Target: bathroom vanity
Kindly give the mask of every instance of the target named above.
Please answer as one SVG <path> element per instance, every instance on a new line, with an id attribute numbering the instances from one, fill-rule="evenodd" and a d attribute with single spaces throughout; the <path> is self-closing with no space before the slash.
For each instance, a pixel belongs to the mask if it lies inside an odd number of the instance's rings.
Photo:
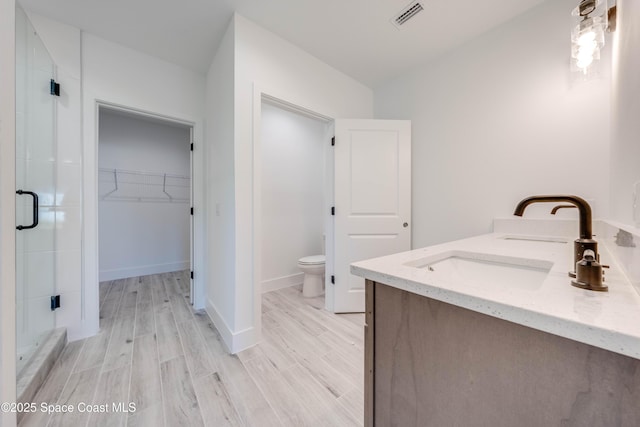
<path id="1" fill-rule="evenodd" d="M 613 265 L 607 273 L 608 292 L 595 292 L 572 287 L 567 273 L 573 262 L 572 239 L 495 233 L 352 264 L 352 273 L 366 278 L 365 370 L 365 426 L 626 426 L 640 426 L 640 296 L 619 271 L 605 248 L 601 252 L 602 261 Z"/>

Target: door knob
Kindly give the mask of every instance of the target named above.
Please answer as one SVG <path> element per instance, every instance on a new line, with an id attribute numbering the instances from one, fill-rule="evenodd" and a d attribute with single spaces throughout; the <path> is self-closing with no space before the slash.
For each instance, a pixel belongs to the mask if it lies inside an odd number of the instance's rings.
<path id="1" fill-rule="evenodd" d="M 406 222 L 404 222 L 403 225 L 404 228 L 408 227 L 408 223 Z"/>

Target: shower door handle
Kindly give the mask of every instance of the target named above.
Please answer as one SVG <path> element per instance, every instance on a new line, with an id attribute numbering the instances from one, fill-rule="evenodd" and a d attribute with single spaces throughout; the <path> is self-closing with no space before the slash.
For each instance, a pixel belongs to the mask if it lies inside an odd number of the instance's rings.
<path id="1" fill-rule="evenodd" d="M 17 225 L 16 228 L 18 230 L 31 229 L 35 228 L 38 224 L 38 195 L 34 192 L 29 191 L 17 190 L 16 194 L 20 195 L 24 195 L 24 194 L 32 196 L 33 200 L 33 221 L 31 225 L 25 226 L 21 225 Z"/>

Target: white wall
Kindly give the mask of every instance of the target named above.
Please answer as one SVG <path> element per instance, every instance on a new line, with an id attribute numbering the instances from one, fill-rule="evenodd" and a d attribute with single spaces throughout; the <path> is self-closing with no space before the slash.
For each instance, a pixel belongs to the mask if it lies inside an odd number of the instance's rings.
<path id="1" fill-rule="evenodd" d="M 175 65 L 83 32 L 76 28 L 30 13 L 30 18 L 58 67 L 58 78 L 62 86 L 62 95 L 58 105 L 58 155 L 61 162 L 68 165 L 67 173 L 82 184 L 81 194 L 72 206 L 68 206 L 70 236 L 64 240 L 75 246 L 70 251 L 79 251 L 80 261 L 60 271 L 69 271 L 70 276 L 62 279 L 58 283 L 69 283 L 67 291 L 77 298 L 72 305 L 76 310 L 58 321 L 58 326 L 67 326 L 70 341 L 92 335 L 99 329 L 98 310 L 98 203 L 97 194 L 98 102 L 127 107 L 132 110 L 153 114 L 193 125 L 195 142 L 194 165 L 195 248 L 197 256 L 195 260 L 195 306 L 201 308 L 204 304 L 205 263 L 204 252 L 205 221 L 203 152 L 204 76 Z"/>
<path id="2" fill-rule="evenodd" d="M 233 119 L 232 133 L 225 124 L 217 130 L 212 124 L 206 138 L 212 149 L 210 159 L 219 156 L 225 161 L 233 159 L 233 171 L 228 165 L 215 183 L 216 189 L 211 192 L 211 204 L 219 206 L 219 217 L 214 211 L 210 213 L 211 224 L 218 229 L 233 227 L 231 235 L 208 235 L 212 251 L 210 258 L 222 247 L 221 239 L 225 241 L 224 251 L 234 251 L 223 256 L 227 262 L 220 271 L 213 272 L 208 279 L 209 298 L 207 309 L 230 349 L 235 352 L 254 344 L 259 340 L 260 318 L 260 276 L 254 276 L 254 272 L 260 271 L 261 262 L 259 258 L 260 238 L 254 228 L 254 201 L 255 177 L 260 171 L 255 162 L 259 155 L 254 149 L 259 138 L 261 93 L 264 92 L 329 117 L 371 118 L 372 114 L 372 93 L 370 89 L 315 58 L 293 45 L 236 14 L 216 55 L 208 76 L 208 100 L 214 101 L 207 113 L 207 120 L 218 123 L 224 119 Z M 228 89 L 224 86 L 232 82 L 234 87 L 233 112 L 228 111 Z"/>
<path id="3" fill-rule="evenodd" d="M 16 398 L 15 290 L 15 131 L 15 0 L 0 0 L 0 91 L 2 95 L 0 99 L 0 333 L 2 337 L 0 341 L 0 401 L 5 402 L 15 402 Z M 9 411 L 2 411 L 0 415 L 0 426 L 14 426 L 16 422 L 16 414 Z"/>
<path id="4" fill-rule="evenodd" d="M 187 123 L 193 124 L 195 145 L 193 157 L 194 212 L 194 245 L 197 256 L 194 260 L 195 285 L 194 306 L 201 309 L 204 305 L 204 279 L 207 267 L 204 261 L 204 238 L 206 234 L 204 193 L 205 189 L 203 126 L 205 80 L 204 76 L 170 63 L 108 41 L 87 33 L 83 33 L 82 42 L 83 76 L 83 141 L 85 168 L 84 178 L 85 222 L 85 280 L 90 284 L 98 281 L 97 260 L 95 256 L 97 249 L 96 195 L 97 119 L 97 102 L 113 104 Z"/>
<path id="5" fill-rule="evenodd" d="M 246 226 L 255 220 L 254 206 L 259 208 L 260 203 L 253 191 L 259 191 L 259 168 L 256 164 L 256 158 L 260 153 L 259 144 L 260 107 L 261 93 L 265 93 L 329 117 L 371 118 L 373 111 L 373 94 L 370 89 L 291 44 L 240 16 L 235 14 L 235 133 L 236 255 L 236 331 L 242 331 L 233 351 L 252 345 L 259 339 L 261 302 L 259 280 L 260 262 L 258 253 L 261 243 L 261 228 Z"/>
<path id="6" fill-rule="evenodd" d="M 96 193 L 97 119 L 97 102 L 105 102 L 188 122 L 193 122 L 195 143 L 194 156 L 194 173 L 195 243 L 196 253 L 202 257 L 204 248 L 201 238 L 204 234 L 204 201 L 202 125 L 201 118 L 204 111 L 204 77 L 180 67 L 110 42 L 83 32 L 82 42 L 84 95 L 83 100 L 83 115 L 85 172 L 84 176 L 85 188 L 85 270 L 87 283 L 96 283 L 98 279 L 97 262 L 95 255 L 97 251 Z M 202 258 L 195 258 L 194 267 L 196 280 L 195 305 L 201 307 L 204 296 L 201 292 L 205 266 Z"/>
<path id="7" fill-rule="evenodd" d="M 101 198 L 99 204 L 99 253 L 100 281 L 189 269 L 190 246 L 189 180 L 169 180 L 169 185 L 183 185 L 183 188 L 169 187 L 167 192 L 181 201 L 164 202 L 160 178 L 150 178 L 156 186 L 128 185 L 122 182 L 143 182 L 144 177 L 126 174 L 120 176 L 120 190 L 105 198 Z M 99 146 L 99 168 L 161 174 L 180 175 L 188 178 L 190 174 L 190 128 L 111 112 L 102 109 L 100 113 Z M 99 190 L 101 195 L 113 190 L 115 183 L 111 181 L 111 174 L 101 172 Z M 141 195 L 141 200 L 126 200 L 118 199 L 119 194 L 126 197 Z"/>
<path id="8" fill-rule="evenodd" d="M 232 341 L 232 333 L 234 329 L 235 291 L 235 197 L 234 170 L 234 22 L 231 21 L 215 56 L 207 75 L 206 88 L 206 136 L 207 192 L 207 262 L 208 266 L 207 289 L 207 311 L 229 347 Z"/>
<path id="9" fill-rule="evenodd" d="M 640 35 L 640 2 L 633 0 L 618 0 L 617 5 L 618 21 L 614 44 L 612 90 L 611 193 L 611 218 L 617 221 L 640 228 L 640 187 L 638 191 L 634 216 L 632 186 L 640 181 L 640 105 L 638 101 L 640 97 Z"/>
<path id="10" fill-rule="evenodd" d="M 597 217 L 606 217 L 608 213 L 609 183 L 609 78 L 606 65 L 602 79 L 589 82 L 574 82 L 569 67 L 570 49 L 571 11 L 577 4 L 572 0 L 547 2 L 434 61 L 412 70 L 375 90 L 376 118 L 412 119 L 413 247 L 419 247 L 491 231 L 492 218 L 511 215 L 518 201 L 527 195 L 573 193 L 589 199 Z M 534 215 L 535 208 L 525 214 Z"/>
<path id="11" fill-rule="evenodd" d="M 324 253 L 322 242 L 324 227 L 324 181 L 325 123 L 263 102 L 262 107 L 262 149 L 261 194 L 262 210 L 262 292 L 302 283 L 303 275 L 297 265 L 297 261 L 302 257 Z"/>

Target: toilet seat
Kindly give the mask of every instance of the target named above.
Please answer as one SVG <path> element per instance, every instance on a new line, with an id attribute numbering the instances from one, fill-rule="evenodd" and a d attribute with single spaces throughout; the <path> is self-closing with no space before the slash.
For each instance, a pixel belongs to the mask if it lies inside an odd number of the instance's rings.
<path id="1" fill-rule="evenodd" d="M 317 265 L 324 264 L 325 262 L 325 255 L 312 255 L 314 256 L 310 256 L 304 257 L 299 259 L 298 263 L 302 265 Z"/>

